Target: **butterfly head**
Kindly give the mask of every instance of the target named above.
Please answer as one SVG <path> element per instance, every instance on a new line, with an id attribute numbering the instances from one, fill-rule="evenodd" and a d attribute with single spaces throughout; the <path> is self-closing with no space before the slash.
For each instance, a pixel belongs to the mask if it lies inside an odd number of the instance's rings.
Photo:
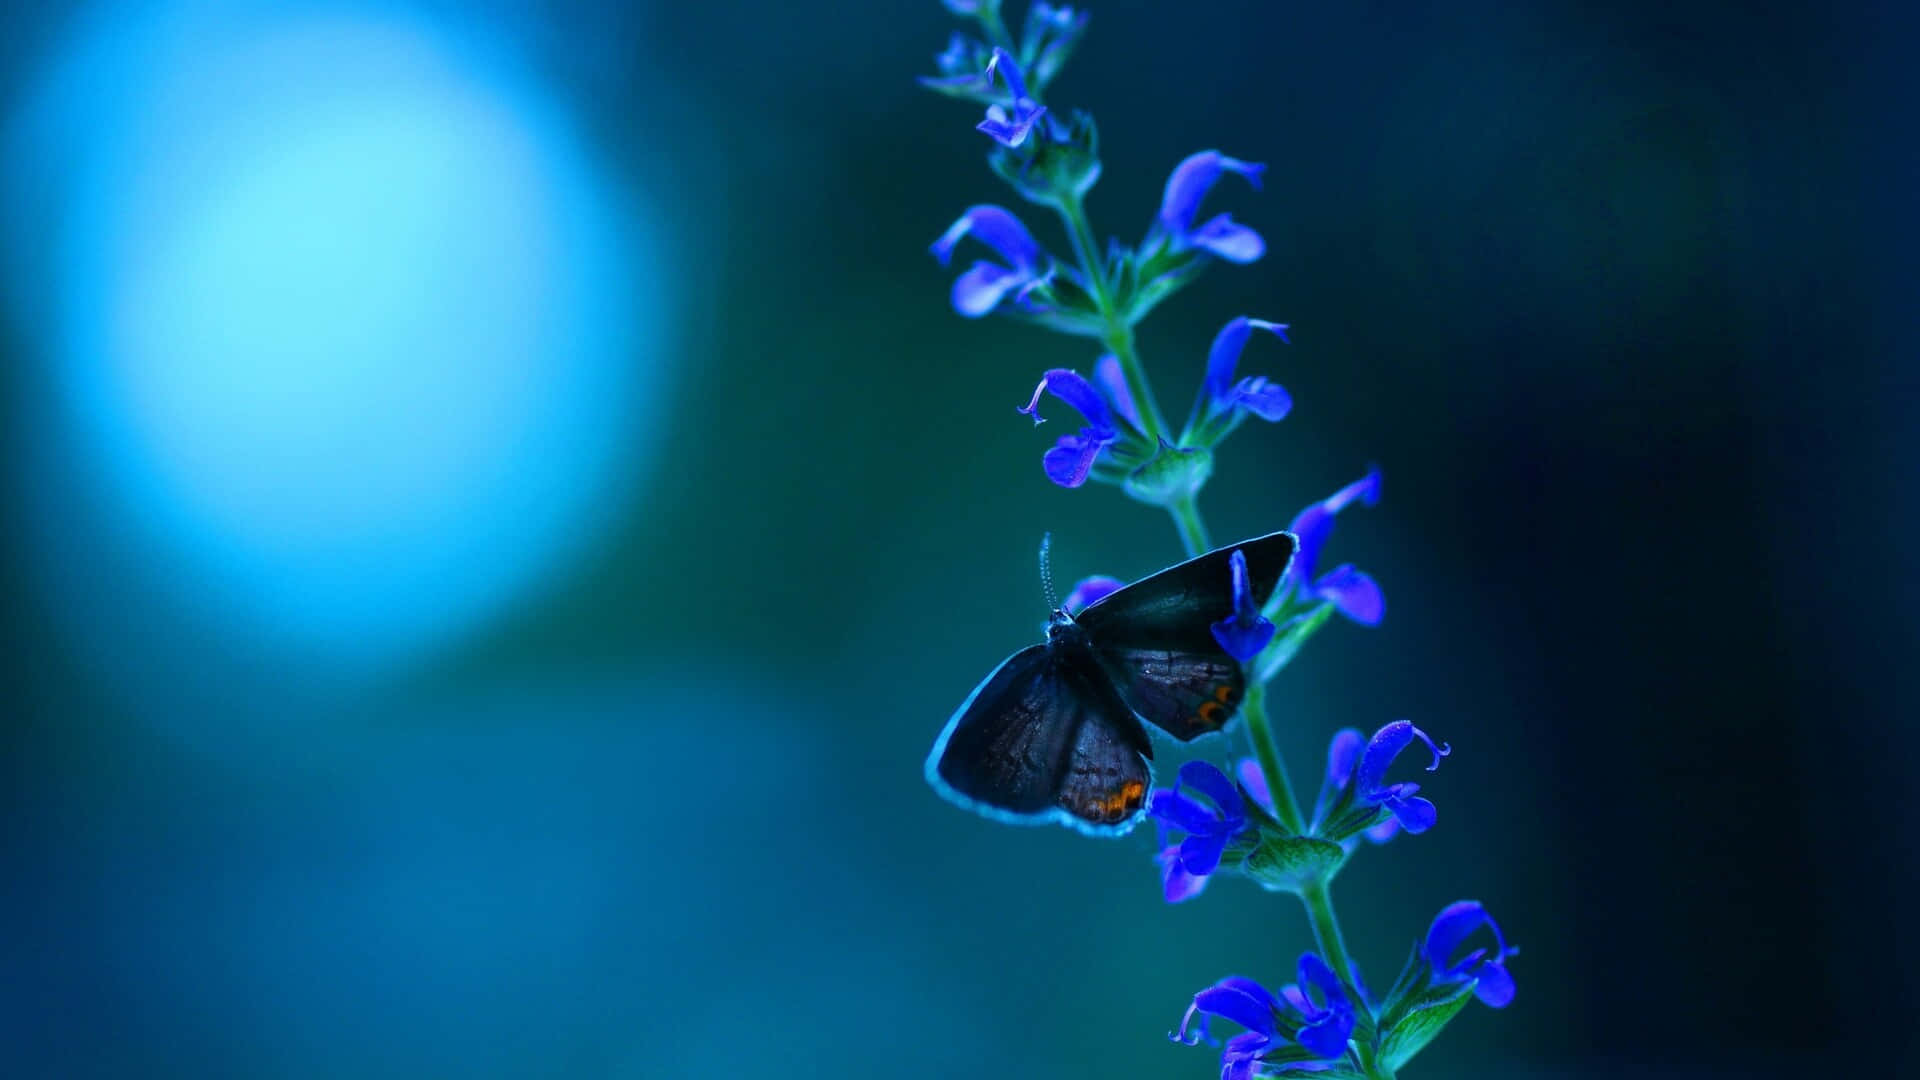
<path id="1" fill-rule="evenodd" d="M 1047 624 L 1047 634 L 1049 642 L 1057 644 L 1082 638 L 1085 632 L 1069 613 L 1063 608 L 1055 608 L 1050 614 Z"/>

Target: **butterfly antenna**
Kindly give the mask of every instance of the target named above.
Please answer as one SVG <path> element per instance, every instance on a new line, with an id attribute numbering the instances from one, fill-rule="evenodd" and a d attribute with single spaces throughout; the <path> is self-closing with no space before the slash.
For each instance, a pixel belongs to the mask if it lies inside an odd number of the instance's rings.
<path id="1" fill-rule="evenodd" d="M 1050 556 L 1051 531 L 1044 533 L 1039 552 L 1039 563 L 1043 587 L 1049 611 L 1058 609 L 1058 600 L 1051 571 Z"/>

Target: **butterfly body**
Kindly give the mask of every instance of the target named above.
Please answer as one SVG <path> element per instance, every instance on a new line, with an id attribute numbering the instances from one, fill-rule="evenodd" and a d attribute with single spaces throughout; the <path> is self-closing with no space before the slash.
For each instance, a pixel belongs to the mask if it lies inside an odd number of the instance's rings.
<path id="1" fill-rule="evenodd" d="M 983 680 L 949 720 L 927 760 L 926 778 L 948 800 L 997 820 L 1025 825 L 1056 821 L 1093 834 L 1123 834 L 1139 820 L 1151 779 L 1152 746 L 1146 722 L 1184 742 L 1224 727 L 1245 694 L 1242 666 L 1216 640 L 1210 626 L 1234 610 L 1227 560 L 1235 549 L 1246 556 L 1253 598 L 1263 604 L 1281 581 L 1297 545 L 1292 534 L 1282 532 L 1207 553 L 1118 590 L 1074 615 L 1058 609 L 1049 618 L 1046 642 L 1017 651 Z"/>

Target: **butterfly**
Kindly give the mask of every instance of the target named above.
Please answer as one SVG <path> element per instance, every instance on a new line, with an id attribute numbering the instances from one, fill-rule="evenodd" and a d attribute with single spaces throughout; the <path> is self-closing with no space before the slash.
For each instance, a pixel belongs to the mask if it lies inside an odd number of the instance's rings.
<path id="1" fill-rule="evenodd" d="M 1112 592 L 1075 615 L 1056 608 L 1047 623 L 1047 641 L 1013 653 L 982 681 L 953 714 L 932 748 L 925 767 L 927 780 L 945 799 L 1003 823 L 1034 824 L 1056 821 L 1094 835 L 1120 835 L 1138 823 L 1150 783 L 1152 747 L 1142 719 L 1183 742 L 1224 728 L 1245 695 L 1246 679 L 1240 663 L 1213 637 L 1212 625 L 1235 610 L 1230 562 L 1233 552 L 1243 552 L 1253 603 L 1264 605 L 1282 580 L 1299 545 L 1293 533 L 1279 532 L 1197 556 Z"/>

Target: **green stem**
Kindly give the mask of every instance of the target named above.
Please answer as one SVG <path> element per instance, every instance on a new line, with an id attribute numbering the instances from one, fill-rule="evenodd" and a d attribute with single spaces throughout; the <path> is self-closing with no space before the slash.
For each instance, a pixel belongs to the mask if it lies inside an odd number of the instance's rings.
<path id="1" fill-rule="evenodd" d="M 1334 911 L 1327 882 L 1315 879 L 1303 886 L 1300 895 L 1308 915 L 1316 943 L 1330 966 L 1346 986 L 1357 992 L 1358 984 L 1337 918 Z"/>
<path id="2" fill-rule="evenodd" d="M 1188 558 L 1192 558 L 1211 550 L 1211 545 L 1205 525 L 1200 518 L 1193 498 L 1187 497 L 1167 506 L 1180 536 Z"/>
<path id="3" fill-rule="evenodd" d="M 1077 260 L 1093 291 L 1093 297 L 1104 322 L 1103 342 L 1116 356 L 1146 436 L 1154 444 L 1164 440 L 1167 428 L 1135 349 L 1132 329 L 1115 308 L 1113 296 L 1093 231 L 1080 197 L 1062 198 L 1055 206 L 1065 225 Z"/>
<path id="4" fill-rule="evenodd" d="M 1265 688 L 1263 684 L 1256 683 L 1249 687 L 1240 711 L 1246 722 L 1257 760 L 1270 789 L 1276 817 L 1284 828 L 1297 836 L 1305 833 L 1305 824 L 1286 769 L 1271 730 L 1264 706 Z"/>

